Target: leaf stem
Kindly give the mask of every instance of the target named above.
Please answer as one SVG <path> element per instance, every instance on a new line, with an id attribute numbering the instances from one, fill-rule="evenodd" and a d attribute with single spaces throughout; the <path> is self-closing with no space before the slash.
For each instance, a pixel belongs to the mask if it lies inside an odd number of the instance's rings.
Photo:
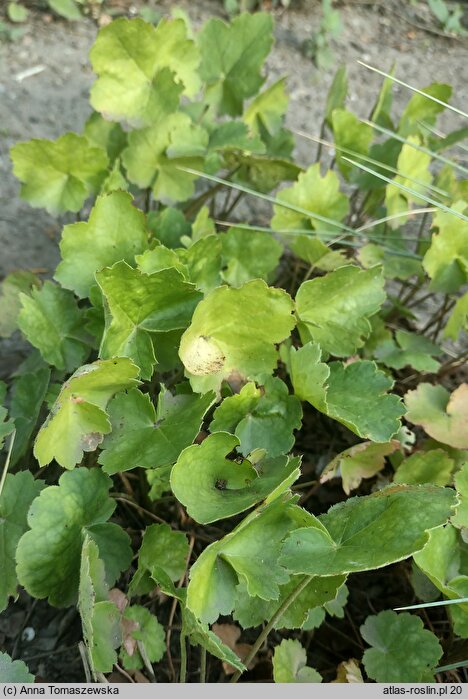
<path id="1" fill-rule="evenodd" d="M 205 683 L 206 681 L 206 665 L 207 655 L 206 648 L 202 647 L 200 647 L 200 683 Z"/>
<path id="2" fill-rule="evenodd" d="M 181 663 L 179 677 L 179 683 L 186 683 L 187 665 L 187 652 L 186 635 L 181 632 L 180 637 L 180 659 Z"/>
<path id="3" fill-rule="evenodd" d="M 6 479 L 10 462 L 16 434 L 16 430 L 14 430 L 11 436 L 10 441 L 9 447 L 4 467 L 0 482 L 0 498 L 2 493 Z"/>
<path id="4" fill-rule="evenodd" d="M 296 599 L 309 583 L 314 576 L 305 576 L 292 592 L 288 596 L 273 615 L 258 637 L 244 661 L 246 669 L 255 656 L 270 632 L 276 623 L 288 608 Z M 236 683 L 240 677 L 243 671 L 239 670 L 232 676 L 231 683 Z"/>

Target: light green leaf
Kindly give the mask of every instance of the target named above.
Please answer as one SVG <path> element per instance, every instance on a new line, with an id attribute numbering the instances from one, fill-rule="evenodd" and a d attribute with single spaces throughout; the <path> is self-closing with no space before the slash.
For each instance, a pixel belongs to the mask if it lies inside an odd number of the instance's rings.
<path id="1" fill-rule="evenodd" d="M 281 148 L 279 153 L 274 152 L 271 156 L 265 156 L 253 154 L 240 153 L 234 154 L 227 154 L 225 159 L 232 169 L 238 168 L 233 176 L 233 181 L 244 185 L 246 184 L 256 191 L 262 193 L 266 193 L 270 191 L 286 181 L 290 181 L 295 180 L 302 171 L 299 166 L 287 159 L 289 156 L 289 152 L 285 153 Z"/>
<path id="2" fill-rule="evenodd" d="M 81 298 L 89 296 L 91 286 L 95 284 L 95 273 L 121 260 L 133 264 L 136 255 L 144 251 L 147 244 L 147 237 L 144 214 L 133 206 L 131 195 L 121 191 L 116 191 L 98 197 L 87 222 L 81 222 L 64 226 L 60 247 L 62 260 L 58 266 L 54 276 L 65 288 L 71 289 Z"/>
<path id="3" fill-rule="evenodd" d="M 466 333 L 468 330 L 468 292 L 467 292 L 457 300 L 444 330 L 444 336 L 456 340 L 463 329 Z"/>
<path id="4" fill-rule="evenodd" d="M 27 516 L 30 530 L 23 535 L 18 545 L 16 557 L 18 580 L 33 597 L 40 599 L 48 597 L 51 606 L 67 606 L 75 603 L 78 592 L 82 549 L 86 533 L 98 546 L 99 556 L 104 562 L 107 584 L 112 585 L 121 570 L 126 569 L 132 559 L 128 535 L 118 526 L 107 522 L 117 503 L 107 495 L 113 481 L 98 469 L 79 468 L 60 477 L 58 486 L 47 486 L 34 501 Z"/>
<path id="5" fill-rule="evenodd" d="M 341 158 L 341 153 L 340 149 L 351 149 L 355 158 L 358 154 L 367 155 L 373 138 L 373 131 L 371 126 L 362 122 L 353 113 L 343 109 L 335 109 L 332 113 L 332 127 L 334 139 L 336 146 L 336 157 L 338 166 L 345 177 L 348 179 L 352 170 L 352 166 Z"/>
<path id="6" fill-rule="evenodd" d="M 139 554 L 139 567 L 145 569 L 151 573 L 155 567 L 162 571 L 173 581 L 177 581 L 184 572 L 189 551 L 188 541 L 186 535 L 180 531 L 175 531 L 166 524 L 153 524 L 146 528 L 142 541 Z"/>
<path id="7" fill-rule="evenodd" d="M 264 81 L 260 71 L 273 43 L 271 14 L 266 13 L 244 13 L 235 18 L 230 25 L 217 18 L 213 18 L 207 21 L 198 37 L 201 55 L 200 75 L 206 84 L 205 100 L 221 113 L 234 116 L 242 113 L 243 101 L 256 94 Z"/>
<path id="8" fill-rule="evenodd" d="M 150 611 L 144 607 L 138 605 L 134 605 L 126 609 L 123 616 L 125 620 L 136 622 L 139 627 L 130 633 L 130 637 L 137 641 L 137 646 L 131 656 L 124 647 L 121 649 L 120 656 L 124 666 L 127 669 L 138 669 L 143 667 L 144 661 L 140 649 L 146 654 L 147 659 L 150 663 L 157 662 L 162 658 L 166 650 L 164 628 Z"/>
<path id="9" fill-rule="evenodd" d="M 441 449 L 438 449 L 425 452 L 417 452 L 402 462 L 399 466 L 393 479 L 395 483 L 418 484 L 422 484 L 429 483 L 440 486 L 450 485 L 452 481 L 452 473 L 455 467 L 454 461 Z"/>
<path id="10" fill-rule="evenodd" d="M 222 642 L 217 635 L 212 632 L 207 626 L 199 622 L 188 608 L 183 608 L 183 629 L 185 634 L 189 636 L 190 643 L 206 649 L 210 655 L 218 658 L 238 670 L 243 671 L 246 669 L 244 665 L 235 652 Z"/>
<path id="11" fill-rule="evenodd" d="M 246 151 L 261 154 L 265 153 L 265 146 L 259 137 L 252 137 L 246 124 L 240 121 L 234 120 L 217 124 L 210 134 L 208 146 L 210 150 L 226 153 L 228 151 Z"/>
<path id="12" fill-rule="evenodd" d="M 29 293 L 33 287 L 39 286 L 39 282 L 36 276 L 32 273 L 25 270 L 21 270 L 7 275 L 1 284 L 2 294 L 0 297 L 0 337 L 5 338 L 10 337 L 17 328 L 17 318 L 21 308 L 20 293 Z"/>
<path id="13" fill-rule="evenodd" d="M 363 442 L 347 449 L 339 454 L 326 466 L 321 475 L 320 480 L 322 483 L 338 476 L 341 476 L 343 489 L 348 496 L 352 490 L 354 490 L 358 488 L 363 478 L 371 478 L 383 469 L 385 465 L 385 457 L 394 452 L 401 446 L 398 440 L 393 440 L 388 443 L 381 443 Z M 443 483 L 439 485 L 444 485 L 447 483 Z"/>
<path id="14" fill-rule="evenodd" d="M 429 672 L 433 674 L 438 661 L 442 657 L 443 651 L 435 635 L 423 627 L 423 622 L 419 617 L 406 613 L 398 613 L 388 610 L 375 615 L 368 617 L 360 629 L 362 638 L 373 647 L 366 650 L 363 656 L 363 663 L 369 677 L 377 682 L 389 682 L 393 683 L 412 682 L 422 682 Z"/>
<path id="15" fill-rule="evenodd" d="M 262 280 L 253 280 L 238 288 L 221 287 L 214 290 L 197 306 L 192 319 L 192 323 L 182 336 L 179 355 L 191 379 L 192 387 L 197 391 L 205 391 L 211 388 L 218 389 L 223 379 L 235 374 L 252 380 L 263 374 L 272 372 L 277 362 L 277 355 L 274 344 L 282 341 L 288 336 L 295 324 L 292 314 L 293 306 L 291 298 L 285 291 L 268 287 Z"/>
<path id="16" fill-rule="evenodd" d="M 460 528 L 468 528 L 468 463 L 465 463 L 455 476 L 455 485 L 459 499 L 459 503 L 456 510 L 456 513 L 452 516 L 451 521 L 454 526 Z"/>
<path id="17" fill-rule="evenodd" d="M 173 268 L 165 269 L 150 275 L 144 274 L 122 261 L 110 268 L 106 268 L 96 274 L 96 279 L 106 300 L 106 327 L 100 347 L 100 357 L 107 358 L 117 356 L 125 356 L 130 358 L 140 367 L 142 377 L 147 379 L 151 378 L 155 361 L 152 339 L 150 333 L 186 328 L 189 323 L 194 309 L 201 296 L 195 289 L 194 285 L 187 283 L 179 272 Z"/>
<path id="18" fill-rule="evenodd" d="M 281 78 L 263 91 L 255 96 L 246 109 L 242 118 L 254 134 L 262 136 L 263 128 L 271 135 L 276 135 L 282 127 L 283 119 L 288 107 L 289 99 L 285 89 L 286 83 L 286 78 Z"/>
<path id="19" fill-rule="evenodd" d="M 27 665 L 21 660 L 13 660 L 7 653 L 0 652 L 0 677 L 3 683 L 34 683 L 35 679 L 33 675 L 29 671 Z"/>
<path id="20" fill-rule="evenodd" d="M 432 358 L 442 354 L 441 348 L 436 345 L 424 336 L 401 330 L 397 330 L 395 334 L 396 343 L 392 338 L 379 344 L 374 353 L 376 360 L 382 363 L 386 366 L 398 370 L 406 366 L 410 366 L 418 371 L 425 372 L 437 372 L 440 365 L 438 361 Z"/>
<path id="21" fill-rule="evenodd" d="M 34 207 L 44 207 L 50 214 L 57 215 L 68 211 L 79 212 L 88 196 L 96 192 L 103 177 L 108 164 L 107 154 L 102 148 L 91 145 L 87 138 L 73 133 L 65 133 L 55 141 L 36 139 L 15 144 L 10 151 L 15 176 L 22 182 L 21 196 Z"/>
<path id="22" fill-rule="evenodd" d="M 63 369 L 68 372 L 72 371 L 82 364 L 89 356 L 90 348 L 87 334 L 83 328 L 83 311 L 79 309 L 74 296 L 70 291 L 63 289 L 47 280 L 40 289 L 32 288 L 30 295 L 21 294 L 20 299 L 22 306 L 18 316 L 18 326 L 31 344 L 39 350 L 45 361 L 59 369 Z"/>
<path id="23" fill-rule="evenodd" d="M 115 393 L 136 386 L 138 372 L 137 367 L 126 358 L 109 360 L 100 360 L 80 368 L 64 384 L 56 400 L 49 416 L 41 428 L 35 441 L 34 454 L 42 467 L 54 459 L 65 468 L 71 469 L 81 461 L 84 451 L 94 451 L 103 438 L 112 428 L 105 410 L 107 403 Z"/>
<path id="24" fill-rule="evenodd" d="M 445 527 L 433 530 L 430 534 L 429 543 L 414 558 L 415 562 L 435 586 L 449 599 L 458 599 L 468 597 L 468 570 L 466 564 L 466 545 L 461 537 L 461 533 L 453 526 L 449 524 Z M 468 603 L 448 605 L 448 612 L 454 623 L 454 632 L 463 638 L 468 638 Z"/>
<path id="25" fill-rule="evenodd" d="M 78 6 L 75 0 L 48 0 L 48 4 L 50 8 L 54 11 L 60 16 L 70 21 L 78 21 L 82 19 L 82 15 Z"/>
<path id="26" fill-rule="evenodd" d="M 421 383 L 416 390 L 407 392 L 405 396 L 405 403 L 408 411 L 406 416 L 407 420 L 415 424 L 422 426 L 426 433 L 438 441 L 459 449 L 468 449 L 468 434 L 466 428 L 468 417 L 468 384 L 462 384 L 450 394 L 443 386 Z"/>
<path id="27" fill-rule="evenodd" d="M 317 608 L 321 609 L 321 605 L 328 602 L 332 603 L 341 589 L 347 589 L 343 584 L 346 576 L 337 576 L 333 577 L 314 577 L 288 607 L 275 624 L 274 628 L 279 629 L 285 628 L 289 629 L 302 628 L 308 619 L 310 610 Z M 289 582 L 280 586 L 280 594 L 278 600 L 274 604 L 270 601 L 263 600 L 258 597 L 252 597 L 248 594 L 246 585 L 242 582 L 236 587 L 236 597 L 233 618 L 240 623 L 244 629 L 259 626 L 262 622 L 270 620 L 273 615 L 281 605 L 297 587 L 301 580 L 301 576 L 292 576 Z"/>
<path id="28" fill-rule="evenodd" d="M 438 292 L 451 293 L 455 292 L 468 281 L 468 223 L 455 218 L 452 214 L 438 210 L 434 217 L 433 225 L 438 229 L 438 233 L 433 234 L 431 244 L 423 259 L 423 267 L 431 279 L 430 289 Z M 457 201 L 452 208 L 461 213 L 466 209 L 467 205 L 466 201 Z"/>
<path id="29" fill-rule="evenodd" d="M 294 443 L 293 431 L 300 428 L 302 413 L 299 399 L 295 396 L 289 395 L 286 384 L 276 377 L 265 377 L 263 388 L 258 388 L 252 383 L 246 384 L 241 390 L 239 394 L 228 397 L 216 408 L 210 428 L 210 432 L 229 432 L 236 435 L 240 442 L 239 449 L 240 453 L 246 456 L 256 448 L 265 449 L 270 458 L 289 452 Z"/>
<path id="30" fill-rule="evenodd" d="M 0 449 L 3 447 L 4 438 L 11 434 L 14 431 L 15 427 L 13 420 L 7 419 L 8 415 L 8 410 L 1 405 L 4 401 L 6 396 L 6 384 L 2 381 L 0 381 Z"/>
<path id="31" fill-rule="evenodd" d="M 88 650 L 88 655 L 93 673 L 98 672 L 111 672 L 113 666 L 117 661 L 117 654 L 114 650 L 121 645 L 120 613 L 116 606 L 108 599 L 108 587 L 105 580 L 105 570 L 103 561 L 99 557 L 99 549 L 89 534 L 85 532 L 81 556 L 81 562 L 78 595 L 78 607 L 81 617 L 84 640 Z"/>
<path id="32" fill-rule="evenodd" d="M 224 268 L 222 274 L 224 280 L 232 286 L 240 286 L 244 283 L 256 278 L 260 278 L 266 281 L 271 281 L 272 274 L 276 268 L 283 251 L 283 247 L 277 240 L 267 233 L 234 228 L 230 228 L 227 233 L 221 236 L 223 262 Z"/>
<path id="33" fill-rule="evenodd" d="M 205 294 L 220 285 L 221 253 L 221 241 L 219 236 L 212 235 L 208 235 L 197 240 L 186 250 L 178 250 L 179 258 L 183 260 L 188 269 L 189 279 Z"/>
<path id="34" fill-rule="evenodd" d="M 17 2 L 12 1 L 8 3 L 7 9 L 7 13 L 8 19 L 12 22 L 17 23 L 21 23 L 26 21 L 28 17 L 28 12 L 27 8 Z"/>
<path id="35" fill-rule="evenodd" d="M 36 370 L 22 374 L 16 379 L 13 385 L 10 409 L 10 417 L 14 420 L 15 432 L 15 439 L 11 456 L 11 464 L 15 465 L 28 449 L 30 438 L 36 426 L 37 420 L 49 385 L 50 371 L 48 367 L 41 367 Z"/>
<path id="36" fill-rule="evenodd" d="M 154 196 L 157 200 L 184 201 L 193 195 L 195 175 L 182 171 L 183 167 L 202 170 L 208 142 L 208 133 L 200 126 L 192 123 L 189 117 L 180 111 L 149 127 L 129 133 L 128 146 L 123 153 L 122 160 L 127 172 L 128 180 L 142 188 L 151 188 Z"/>
<path id="37" fill-rule="evenodd" d="M 191 445 L 199 432 L 204 416 L 214 402 L 215 397 L 213 393 L 202 395 L 183 394 L 174 396 L 163 388 L 159 396 L 157 413 L 148 394 L 143 394 L 137 388 L 126 393 L 121 393 L 111 400 L 108 407 L 108 414 L 113 430 L 104 440 L 98 461 L 103 465 L 103 470 L 110 474 L 129 470 L 137 467 L 148 468 L 162 467 L 175 462 L 183 449 Z"/>
<path id="38" fill-rule="evenodd" d="M 10 596 L 16 597 L 17 592 L 17 580 L 15 568 L 15 557 L 17 545 L 21 537 L 27 529 L 27 514 L 31 504 L 38 495 L 44 486 L 43 482 L 34 479 L 30 471 L 24 471 L 13 475 L 7 474 L 3 489 L 0 495 L 0 557 L 2 561 L 2 575 L 0 579 L 0 612 L 5 611 Z"/>
<path id="39" fill-rule="evenodd" d="M 307 262 L 312 268 L 316 267 L 319 269 L 327 272 L 332 271 L 347 264 L 347 259 L 343 252 L 331 249 L 320 240 L 307 235 L 300 235 L 294 237 L 291 247 L 292 251 L 301 259 Z"/>
<path id="40" fill-rule="evenodd" d="M 179 247 L 184 236 L 189 236 L 191 232 L 191 226 L 181 211 L 172 207 L 167 207 L 160 211 L 150 211 L 147 217 L 147 224 L 153 236 L 163 245 L 169 248 L 175 248 Z M 181 173 L 182 177 L 185 174 Z"/>
<path id="41" fill-rule="evenodd" d="M 444 111 L 444 106 L 427 98 L 420 94 L 414 93 L 411 98 L 402 114 L 398 127 L 398 133 L 405 137 L 411 133 L 426 132 L 420 124 L 421 121 L 430 125 L 435 123 L 436 118 L 438 114 Z M 452 86 L 442 83 L 433 83 L 421 91 L 443 102 L 448 102 L 452 93 Z"/>
<path id="42" fill-rule="evenodd" d="M 417 193 L 425 194 L 427 187 L 432 181 L 432 176 L 429 169 L 431 162 L 431 156 L 414 148 L 411 144 L 420 145 L 420 139 L 416 137 L 409 137 L 408 143 L 404 144 L 398 157 L 397 168 L 401 174 L 392 179 L 395 184 L 410 188 Z M 387 215 L 392 216 L 402 213 L 410 209 L 413 203 L 421 203 L 421 199 L 417 196 L 401 190 L 401 188 L 389 183 L 386 187 L 385 202 L 387 209 Z M 408 216 L 400 216 L 392 220 L 389 220 L 388 225 L 392 228 L 399 228 L 408 220 Z"/>
<path id="43" fill-rule="evenodd" d="M 93 145 L 99 146 L 107 152 L 110 162 L 113 163 L 118 159 L 122 151 L 127 144 L 127 134 L 118 123 L 104 119 L 98 112 L 93 112 L 87 120 L 83 129 L 83 133 Z"/>
<path id="44" fill-rule="evenodd" d="M 198 49 L 192 40 L 188 39 L 185 22 L 181 19 L 171 20 L 163 19 L 156 28 L 139 18 L 130 20 L 119 18 L 100 31 L 90 54 L 91 63 L 98 78 L 91 90 L 91 104 L 95 109 L 116 121 L 124 120 L 134 126 L 151 124 L 177 109 L 181 92 L 192 96 L 198 91 L 200 83 L 197 71 L 199 60 Z"/>
<path id="45" fill-rule="evenodd" d="M 305 282 L 300 286 L 296 296 L 296 307 L 299 320 L 304 324 L 314 341 L 320 343 L 323 350 L 337 356 L 348 356 L 364 345 L 364 339 L 370 335 L 371 329 L 369 318 L 379 310 L 385 300 L 384 283 L 381 268 L 375 267 L 364 271 L 354 266 L 346 266 L 329 273 L 323 277 L 319 277 Z"/>
<path id="46" fill-rule="evenodd" d="M 374 243 L 369 243 L 359 248 L 357 252 L 357 256 L 363 267 L 367 269 L 378 265 L 382 265 L 384 275 L 386 279 L 397 279 L 406 280 L 414 276 L 422 277 L 423 272 L 420 260 L 414 258 L 406 255 L 412 254 L 398 230 L 392 231 L 388 229 L 385 239 L 385 245 L 381 245 Z M 377 229 L 376 233 L 379 234 Z"/>
<path id="47" fill-rule="evenodd" d="M 217 432 L 208 437 L 199 445 L 194 445 L 184 450 L 180 456 L 171 473 L 171 487 L 178 500 L 187 507 L 188 514 L 199 522 L 205 524 L 237 514 L 266 498 L 279 486 L 284 483 L 291 484 L 299 475 L 297 459 L 280 458 L 263 460 L 258 466 L 258 471 L 248 459 L 230 460 L 224 457 L 240 445 L 238 438 L 225 432 Z"/>
<path id="48" fill-rule="evenodd" d="M 313 214 L 339 221 L 345 217 L 348 211 L 348 198 L 339 190 L 340 184 L 338 176 L 330 170 L 322 178 L 319 163 L 309 167 L 305 173 L 299 174 L 297 181 L 292 187 L 281 190 L 277 196 L 277 200 L 300 207 L 311 212 L 309 216 L 287 209 L 278 204 L 274 205 L 274 215 L 271 222 L 272 228 L 279 230 L 292 229 L 315 228 L 322 224 L 314 218 Z"/>
<path id="49" fill-rule="evenodd" d="M 344 109 L 348 88 L 348 82 L 347 69 L 346 65 L 341 65 L 336 72 L 333 79 L 327 95 L 325 110 L 325 122 L 331 127 L 331 123 L 332 114 L 335 109 Z"/>
<path id="50" fill-rule="evenodd" d="M 142 254 L 135 257 L 138 269 L 146 274 L 152 274 L 171 267 L 175 268 L 187 280 L 189 276 L 188 267 L 181 262 L 180 258 L 176 251 L 163 245 L 156 245 L 156 247 L 147 250 Z"/>
<path id="51" fill-rule="evenodd" d="M 329 365 L 320 362 L 321 352 L 319 346 L 309 343 L 297 351 L 291 350 L 291 377 L 295 392 L 302 400 L 307 400 L 317 409 L 343 424 L 360 436 L 379 443 L 387 442 L 395 435 L 400 426 L 399 418 L 405 411 L 400 399 L 395 395 L 387 395 L 387 391 L 392 388 L 393 382 L 389 377 L 377 368 L 373 361 L 359 360 L 346 365 L 340 362 L 333 362 Z"/>
<path id="52" fill-rule="evenodd" d="M 207 547 L 192 566 L 187 594 L 187 606 L 202 623 L 212 623 L 221 615 L 229 614 L 234 608 L 237 584 L 242 580 L 246 583 L 249 595 L 259 597 L 264 600 L 278 600 L 280 592 L 279 586 L 289 581 L 289 575 L 278 562 L 282 540 L 289 531 L 310 521 L 310 516 L 291 501 L 286 501 L 281 497 L 259 508 L 245 518 L 234 530 L 219 541 Z"/>
<path id="53" fill-rule="evenodd" d="M 292 572 L 313 575 L 336 575 L 379 568 L 404 559 L 421 550 L 428 541 L 428 531 L 445 523 L 451 514 L 451 509 L 455 504 L 455 495 L 452 490 L 430 486 L 398 486 L 391 486 L 364 497 L 354 497 L 331 508 L 328 513 L 319 517 L 321 528 L 316 524 L 292 532 L 285 542 L 280 562 Z"/>
<path id="54" fill-rule="evenodd" d="M 273 675 L 275 683 L 320 683 L 322 679 L 321 675 L 314 669 L 306 665 L 307 661 L 307 655 L 305 650 L 302 646 L 299 641 L 291 639 L 284 639 L 279 646 L 275 647 L 273 658 Z"/>

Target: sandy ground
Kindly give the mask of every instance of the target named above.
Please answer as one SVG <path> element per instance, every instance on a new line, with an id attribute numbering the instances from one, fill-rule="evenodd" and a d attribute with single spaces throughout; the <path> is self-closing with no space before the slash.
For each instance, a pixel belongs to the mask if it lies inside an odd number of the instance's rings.
<path id="1" fill-rule="evenodd" d="M 94 77 L 88 62 L 88 53 L 97 32 L 96 24 L 89 20 L 77 23 L 45 22 L 43 15 L 31 16 L 25 35 L 15 43 L 0 45 L 0 277 L 17 268 L 37 268 L 52 273 L 58 261 L 57 239 L 65 219 L 58 221 L 39 209 L 33 209 L 19 198 L 19 186 L 12 174 L 8 151 L 13 143 L 33 137 L 53 138 L 68 130 L 80 130 L 89 112 L 88 93 Z M 468 41 L 447 39 L 421 31 L 403 19 L 407 14 L 407 0 L 385 0 L 371 4 L 347 0 L 341 7 L 344 30 L 334 45 L 337 63 L 347 63 L 350 79 L 349 107 L 359 115 L 368 116 L 382 79 L 356 64 L 359 58 L 387 71 L 396 61 L 398 77 L 414 85 L 422 88 L 433 81 L 449 82 L 454 88 L 453 103 L 462 107 L 468 103 L 468 82 L 465 75 L 468 62 Z M 326 95 L 334 70 L 320 72 L 301 52 L 301 45 L 319 25 L 319 2 L 311 0 L 300 10 L 276 12 L 276 44 L 267 64 L 268 82 L 287 74 L 290 99 L 288 126 L 318 135 Z M 217 0 L 188 1 L 159 3 L 163 8 L 184 7 L 197 26 L 212 14 L 222 14 L 222 4 Z M 15 339 L 4 345 L 0 360 L 0 376 L 15 359 L 21 345 Z M 297 153 L 299 161 L 305 165 L 314 158 L 316 145 L 298 138 Z M 461 127 L 461 118 L 449 112 L 441 122 L 445 129 Z M 407 102 L 408 92 L 403 88 L 396 88 L 395 95 L 396 110 Z M 23 71 L 40 66 L 44 70 L 21 80 Z"/>

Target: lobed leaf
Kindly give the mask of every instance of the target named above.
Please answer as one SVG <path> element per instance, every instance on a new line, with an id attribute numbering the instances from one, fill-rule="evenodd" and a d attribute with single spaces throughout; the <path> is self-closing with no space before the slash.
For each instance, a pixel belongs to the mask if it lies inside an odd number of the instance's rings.
<path id="1" fill-rule="evenodd" d="M 468 384 L 462 384 L 450 394 L 443 386 L 421 383 L 415 390 L 407 392 L 405 396 L 405 403 L 408 411 L 406 417 L 408 421 L 421 426 L 432 437 L 442 443 L 460 449 L 468 448 L 468 433 L 466 429 L 468 418 Z"/>

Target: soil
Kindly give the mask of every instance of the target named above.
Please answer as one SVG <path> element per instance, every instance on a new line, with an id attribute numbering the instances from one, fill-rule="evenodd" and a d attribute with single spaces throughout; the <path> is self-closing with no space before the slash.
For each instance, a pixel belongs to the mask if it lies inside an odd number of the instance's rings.
<path id="1" fill-rule="evenodd" d="M 42 13 L 31 13 L 24 35 L 17 42 L 0 44 L 0 279 L 15 269 L 34 269 L 50 277 L 58 261 L 58 241 L 62 225 L 72 219 L 54 219 L 42 210 L 32 208 L 19 198 L 19 186 L 12 173 L 8 152 L 15 142 L 36 137 L 54 138 L 66 131 L 80 131 L 90 110 L 87 96 L 94 77 L 88 62 L 88 53 L 98 30 L 96 23 L 88 19 L 78 23 L 57 21 Z M 340 5 L 344 29 L 338 40 L 332 42 L 337 64 L 346 63 L 350 75 L 349 107 L 360 116 L 368 116 L 382 79 L 360 66 L 358 59 L 387 71 L 396 62 L 398 77 L 419 88 L 434 81 L 449 82 L 454 88 L 453 103 L 461 108 L 468 103 L 466 68 L 468 64 L 468 40 L 446 38 L 419 28 L 422 19 L 415 16 L 407 0 L 347 0 Z M 83 669 L 77 646 L 80 634 L 76 611 L 51 609 L 42 602 L 34 603 L 25 595 L 0 618 L 0 645 L 27 661 L 33 671 L 50 681 L 84 681 Z M 320 3 L 316 0 L 304 3 L 300 9 L 276 11 L 276 45 L 267 63 L 266 71 L 269 83 L 286 74 L 290 98 L 288 126 L 315 135 L 319 133 L 326 96 L 335 69 L 320 71 L 302 54 L 301 45 L 318 28 Z M 350 602 L 353 618 L 394 606 L 400 601 L 410 573 L 406 564 L 398 564 L 398 575 L 388 570 L 352 581 Z M 333 624 L 334 632 L 325 624 L 311 639 L 317 650 L 317 667 L 329 682 L 336 668 L 335 659 L 343 658 L 360 636 L 351 622 L 346 618 Z M 187 12 L 197 27 L 211 15 L 224 16 L 220 0 L 180 1 L 176 3 L 160 2 L 157 7 L 168 10 L 177 5 Z M 0 379 L 18 365 L 27 348 L 17 336 L 0 344 Z M 316 146 L 298 136 L 297 159 L 305 166 L 314 159 Z M 460 118 L 451 112 L 441 118 L 441 128 L 445 131 L 460 127 Z M 395 112 L 405 104 L 409 96 L 407 89 L 395 87 Z M 261 664 L 246 679 L 266 679 Z M 26 71 L 36 68 L 37 73 L 24 78 Z M 27 629 L 34 629 L 35 637 L 30 640 Z M 387 583 L 400 588 L 388 591 Z"/>

